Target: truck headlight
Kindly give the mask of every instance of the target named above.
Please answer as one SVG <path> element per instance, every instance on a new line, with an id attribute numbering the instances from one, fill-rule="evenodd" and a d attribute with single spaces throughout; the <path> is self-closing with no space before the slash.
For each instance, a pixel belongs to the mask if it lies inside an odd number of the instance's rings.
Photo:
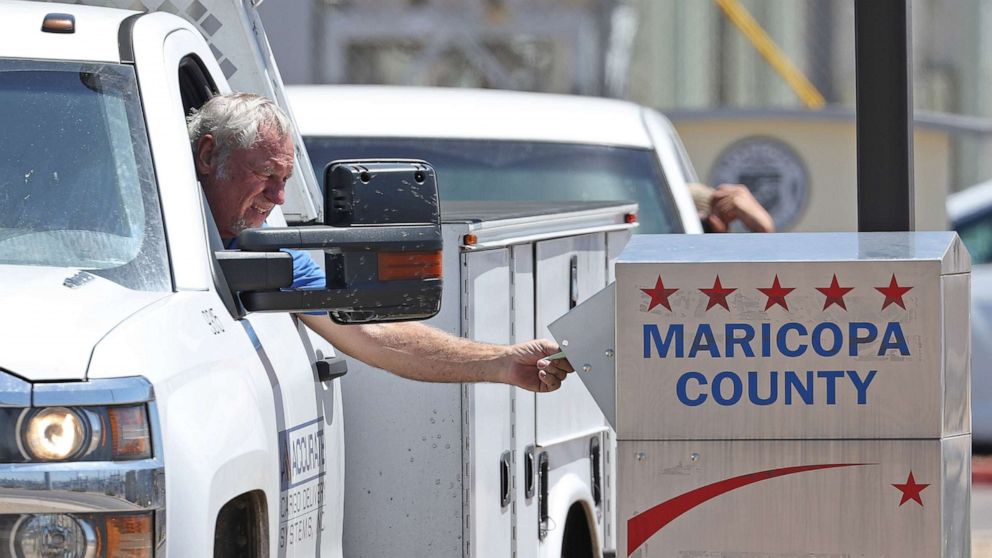
<path id="1" fill-rule="evenodd" d="M 87 421 L 74 411 L 64 407 L 50 407 L 31 412 L 24 422 L 22 438 L 24 447 L 29 456 L 35 459 L 47 461 L 60 461 L 74 456 L 81 450 L 88 435 L 86 428 Z"/>
<path id="2" fill-rule="evenodd" d="M 32 557 L 54 557 L 89 558 L 95 556 L 97 543 L 96 536 L 93 529 L 88 523 L 63 514 L 43 514 L 22 517 L 14 527 L 12 534 L 12 547 L 15 551 L 15 556 Z"/>
<path id="3" fill-rule="evenodd" d="M 33 462 L 127 460 L 151 458 L 151 437 L 145 404 L 133 405 L 78 407 L 46 407 L 22 409 L 17 420 L 16 432 L 17 448 L 23 459 Z"/>
<path id="4" fill-rule="evenodd" d="M 0 540 L 9 541 L 9 554 L 14 558 L 108 558 L 112 557 L 151 558 L 154 553 L 154 520 L 151 512 L 125 512 L 121 513 L 70 513 L 56 514 L 50 513 L 28 514 L 17 516 L 0 516 Z"/>

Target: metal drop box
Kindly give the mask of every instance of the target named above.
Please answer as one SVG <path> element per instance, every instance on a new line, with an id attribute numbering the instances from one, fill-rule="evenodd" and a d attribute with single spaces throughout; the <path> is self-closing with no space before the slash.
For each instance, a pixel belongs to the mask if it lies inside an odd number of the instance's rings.
<path id="1" fill-rule="evenodd" d="M 955 233 L 836 233 L 759 235 L 635 236 L 616 261 L 616 283 L 550 326 L 572 363 L 588 370 L 579 373 L 617 432 L 618 554 L 637 557 L 962 556 L 970 554 L 970 467 L 971 445 L 969 314 L 970 258 Z M 608 314 L 611 307 L 613 323 L 590 332 L 591 317 Z"/>

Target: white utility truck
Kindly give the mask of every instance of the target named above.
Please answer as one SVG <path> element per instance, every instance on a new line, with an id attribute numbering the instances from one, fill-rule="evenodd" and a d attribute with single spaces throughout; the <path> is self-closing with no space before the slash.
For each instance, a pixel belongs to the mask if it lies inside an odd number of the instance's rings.
<path id="1" fill-rule="evenodd" d="M 326 341 L 312 336 L 291 316 L 294 311 L 327 310 L 340 322 L 426 318 L 445 300 L 437 325 L 456 333 L 499 342 L 524 339 L 607 283 L 610 263 L 631 230 L 635 205 L 454 206 L 441 227 L 433 169 L 418 161 L 339 165 L 324 178 L 328 188 L 346 191 L 348 219 L 335 219 L 338 199 L 326 206 L 298 140 L 296 175 L 288 185 L 285 213 L 275 209 L 266 228 L 244 232 L 237 252 L 223 249 L 196 181 L 184 116 L 214 94 L 238 89 L 282 99 L 281 84 L 252 2 L 103 0 L 92 6 L 0 1 L 0 284 L 0 498 L 0 555 L 18 556 L 341 556 L 345 522 L 342 364 Z M 443 506 L 422 508 L 425 517 L 398 554 L 425 555 L 437 540 L 440 555 L 595 556 L 612 547 L 610 437 L 600 413 L 581 431 L 546 432 L 538 429 L 536 400 L 505 386 L 414 385 L 423 395 L 418 411 L 433 397 L 440 417 L 422 416 L 421 447 L 397 446 L 370 426 L 364 439 L 394 457 L 431 459 L 422 469 L 395 468 L 387 486 L 374 484 L 372 463 L 348 472 L 383 499 L 367 511 L 365 533 L 389 530 L 390 499 L 444 497 Z M 443 240 L 448 289 L 429 270 L 386 282 L 382 273 L 361 273 L 379 252 L 440 251 Z M 321 291 L 287 292 L 291 267 L 281 248 L 326 249 L 325 260 L 342 272 Z M 568 382 L 554 405 L 577 412 L 594 404 L 578 382 Z M 389 409 L 372 385 L 351 407 L 368 414 L 379 409 L 401 423 L 404 409 Z M 403 223 L 385 227 L 375 220 L 388 211 Z M 285 220 L 334 224 L 283 228 Z M 369 205 L 364 191 L 386 192 Z M 389 381 L 379 371 L 368 382 Z M 581 555 L 568 541 L 582 541 Z M 433 529 L 443 519 L 444 537 Z"/>
<path id="2" fill-rule="evenodd" d="M 451 88 L 325 85 L 286 88 L 316 173 L 335 160 L 358 157 L 412 157 L 430 161 L 438 173 L 447 261 L 445 303 L 432 324 L 454 333 L 497 342 L 550 336 L 548 324 L 612 280 L 612 261 L 625 243 L 626 234 L 598 231 L 600 226 L 616 227 L 619 213 L 599 223 L 571 212 L 589 200 L 637 201 L 637 233 L 694 233 L 702 230 L 686 184 L 697 178 L 672 124 L 656 111 L 620 100 L 539 93 Z M 555 393 L 537 395 L 498 386 L 466 387 L 464 404 L 456 387 L 426 387 L 381 373 L 353 360 L 343 380 L 346 456 L 344 549 L 347 556 L 395 556 L 410 548 L 429 548 L 441 555 L 492 556 L 588 557 L 614 550 L 613 474 L 615 434 L 581 382 L 574 376 Z M 509 258 L 512 275 L 495 266 L 487 293 L 478 289 L 479 261 Z M 462 244 L 457 220 L 475 218 L 472 228 L 480 238 L 500 231 L 501 243 Z M 505 501 L 507 482 L 497 483 L 509 465 L 513 499 Z M 460 454 L 447 440 L 458 437 L 458 427 L 467 444 Z M 456 417 L 464 405 L 464 419 L 435 426 L 437 416 Z M 459 279 L 465 284 L 459 300 L 450 289 Z M 465 465 L 465 491 L 457 477 L 462 459 Z M 446 438 L 422 440 L 425 430 Z M 476 324 L 467 321 L 488 313 L 490 317 Z M 463 253 L 461 266 L 455 258 L 455 246 Z M 511 315 L 510 327 L 496 316 Z M 477 425 L 489 425 L 479 439 Z M 410 483 L 413 478 L 439 482 Z M 459 318 L 459 301 L 466 313 Z M 500 257 L 502 245 L 511 249 Z"/>
<path id="3" fill-rule="evenodd" d="M 429 384 L 405 380 L 352 360 L 341 384 L 344 401 L 346 459 L 344 551 L 346 556 L 383 556 L 424 555 L 480 557 L 593 557 L 614 549 L 612 464 L 615 441 L 609 426 L 585 387 L 573 374 L 555 393 L 539 394 L 500 384 Z M 442 202 L 445 282 L 440 313 L 428 322 L 450 333 L 493 343 L 515 343 L 546 335 L 546 325 L 612 282 L 612 263 L 630 237 L 636 204 L 608 202 Z"/>

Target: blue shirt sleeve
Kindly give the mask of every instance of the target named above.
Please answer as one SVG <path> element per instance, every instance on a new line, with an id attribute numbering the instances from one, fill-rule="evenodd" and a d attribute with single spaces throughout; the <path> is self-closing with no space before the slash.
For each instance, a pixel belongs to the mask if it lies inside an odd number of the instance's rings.
<path id="1" fill-rule="evenodd" d="M 308 252 L 300 250 L 288 249 L 284 249 L 283 251 L 290 254 L 293 260 L 293 282 L 291 286 L 292 289 L 323 289 L 326 285 L 326 277 L 324 272 L 313 259 Z"/>
<path id="2" fill-rule="evenodd" d="M 293 282 L 291 286 L 292 289 L 323 289 L 326 285 L 326 276 L 324 272 L 313 259 L 308 252 L 299 250 L 289 249 L 281 250 L 290 254 L 293 259 Z M 310 315 L 327 315 L 327 311 L 311 311 L 302 313 Z"/>

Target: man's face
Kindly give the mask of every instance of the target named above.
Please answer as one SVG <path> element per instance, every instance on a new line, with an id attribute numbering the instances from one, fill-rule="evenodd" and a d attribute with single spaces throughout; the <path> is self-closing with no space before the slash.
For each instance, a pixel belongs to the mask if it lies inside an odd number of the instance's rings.
<path id="1" fill-rule="evenodd" d="M 260 226 L 275 205 L 281 205 L 285 199 L 284 191 L 286 182 L 293 172 L 293 144 L 290 137 L 281 137 L 268 129 L 259 130 L 258 140 L 251 148 L 232 151 L 222 169 L 216 154 L 213 136 L 205 135 L 198 143 L 196 153 L 196 165 L 203 189 L 222 238 L 234 238 L 244 229 Z"/>

